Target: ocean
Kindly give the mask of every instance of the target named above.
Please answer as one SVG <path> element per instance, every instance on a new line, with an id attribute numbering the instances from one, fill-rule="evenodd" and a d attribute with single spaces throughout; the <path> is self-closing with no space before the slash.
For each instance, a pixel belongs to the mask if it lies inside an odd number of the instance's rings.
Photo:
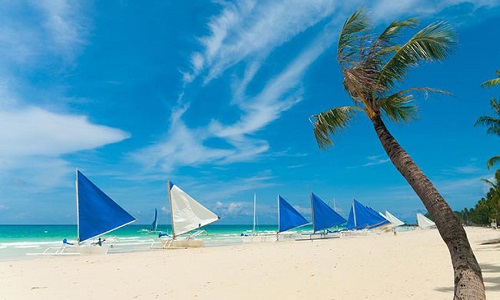
<path id="1" fill-rule="evenodd" d="M 28 253 L 40 253 L 49 247 L 60 247 L 64 238 L 71 242 L 75 242 L 77 235 L 77 229 L 76 225 L 0 225 L 0 261 L 6 261 L 33 258 Z M 148 251 L 153 243 L 157 242 L 158 232 L 147 232 L 149 225 L 128 225 L 103 236 L 104 239 L 113 240 L 113 247 L 109 250 L 108 254 L 141 251 Z M 205 241 L 204 246 L 209 247 L 233 245 L 242 243 L 241 234 L 250 234 L 252 231 L 252 225 L 208 225 L 203 228 L 205 232 L 197 237 Z M 272 225 L 260 225 L 255 230 L 260 233 L 267 233 L 276 232 L 278 226 Z M 171 234 L 171 227 L 168 225 L 159 225 L 158 231 Z M 306 232 L 312 229 L 306 226 L 296 230 Z"/>

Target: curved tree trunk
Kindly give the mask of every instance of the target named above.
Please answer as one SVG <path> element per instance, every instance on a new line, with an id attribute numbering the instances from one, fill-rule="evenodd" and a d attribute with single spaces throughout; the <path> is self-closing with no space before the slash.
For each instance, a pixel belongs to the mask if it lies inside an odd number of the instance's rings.
<path id="1" fill-rule="evenodd" d="M 383 147 L 394 165 L 407 181 L 423 203 L 435 222 L 441 236 L 449 250 L 454 271 L 454 299 L 486 299 L 483 280 L 481 270 L 472 250 L 465 231 L 460 222 L 448 204 L 429 180 L 416 164 L 390 133 L 383 122 L 379 113 L 371 119 L 374 127 Z"/>

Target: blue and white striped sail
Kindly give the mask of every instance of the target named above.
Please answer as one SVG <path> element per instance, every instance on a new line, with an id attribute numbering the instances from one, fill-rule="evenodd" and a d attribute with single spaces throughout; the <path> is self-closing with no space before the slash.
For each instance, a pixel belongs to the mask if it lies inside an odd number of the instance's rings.
<path id="1" fill-rule="evenodd" d="M 390 222 L 378 213 L 372 209 L 363 205 L 354 199 L 347 222 L 347 229 L 369 229 L 389 224 Z"/>
<path id="2" fill-rule="evenodd" d="M 220 217 L 202 205 L 170 181 L 168 185 L 172 220 L 172 225 L 173 237 L 175 237 L 218 221 Z"/>
<path id="3" fill-rule="evenodd" d="M 309 223 L 301 214 L 288 203 L 285 199 L 278 195 L 278 232 L 282 232 L 305 225 Z"/>
<path id="4" fill-rule="evenodd" d="M 319 197 L 313 193 L 311 193 L 312 220 L 314 233 L 315 232 L 326 229 L 339 225 L 343 224 L 347 222 L 343 217 L 336 212 L 323 201 Z"/>
<path id="5" fill-rule="evenodd" d="M 77 169 L 77 179 L 76 183 L 77 193 L 77 211 L 78 241 L 81 242 L 104 234 L 129 224 L 137 220 L 115 202 L 95 185 L 79 171 Z"/>
<path id="6" fill-rule="evenodd" d="M 150 231 L 157 231 L 158 222 L 157 215 L 157 210 L 155 207 L 154 215 L 154 219 L 151 226 Z"/>

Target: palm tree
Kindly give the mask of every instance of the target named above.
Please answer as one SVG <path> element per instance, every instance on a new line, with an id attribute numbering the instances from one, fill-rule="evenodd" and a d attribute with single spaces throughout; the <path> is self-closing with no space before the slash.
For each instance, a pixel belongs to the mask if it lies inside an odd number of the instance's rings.
<path id="1" fill-rule="evenodd" d="M 488 134 L 494 134 L 500 136 L 500 119 L 490 116 L 482 116 L 476 121 L 475 125 L 484 125 L 489 127 L 487 131 Z M 480 85 L 483 87 L 487 87 L 500 86 L 500 70 L 497 70 L 496 73 L 498 77 L 484 82 Z M 493 109 L 497 116 L 500 116 L 500 102 L 492 98 L 490 101 L 490 105 L 492 109 Z M 495 163 L 500 162 L 500 156 L 498 155 L 489 159 L 487 162 L 488 169 L 490 169 Z"/>
<path id="2" fill-rule="evenodd" d="M 486 179 L 482 179 L 482 181 L 490 185 L 490 190 L 486 196 L 486 204 L 488 208 L 488 212 L 489 212 L 487 221 L 489 222 L 493 219 L 500 220 L 500 170 L 495 171 L 495 180 L 493 181 Z"/>
<path id="3" fill-rule="evenodd" d="M 416 67 L 422 61 L 442 60 L 449 55 L 456 42 L 455 35 L 447 23 L 443 22 L 432 23 L 418 32 L 405 43 L 400 45 L 395 42 L 401 30 L 416 27 L 418 20 L 413 18 L 403 21 L 394 21 L 379 35 L 375 37 L 363 10 L 358 10 L 346 21 L 339 36 L 337 58 L 344 78 L 343 83 L 344 88 L 353 101 L 353 105 L 337 107 L 313 116 L 315 137 L 319 147 L 323 149 L 333 145 L 333 137 L 338 131 L 347 127 L 357 113 L 362 112 L 369 118 L 384 149 L 397 170 L 401 173 L 422 201 L 435 222 L 441 236 L 448 248 L 451 256 L 455 280 L 454 299 L 486 299 L 481 270 L 472 250 L 465 231 L 458 219 L 447 203 L 430 181 L 390 133 L 383 121 L 382 115 L 397 123 L 406 122 L 416 117 L 417 107 L 413 100 L 413 92 L 420 91 L 429 92 L 440 91 L 428 88 L 413 88 L 394 91 L 403 80 L 410 67 Z"/>

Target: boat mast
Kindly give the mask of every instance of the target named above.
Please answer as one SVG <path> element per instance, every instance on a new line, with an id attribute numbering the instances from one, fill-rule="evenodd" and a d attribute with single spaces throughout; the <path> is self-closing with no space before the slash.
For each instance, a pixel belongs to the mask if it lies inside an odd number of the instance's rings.
<path id="1" fill-rule="evenodd" d="M 354 224 L 355 228 L 357 227 L 356 212 L 355 208 L 355 204 L 353 200 L 352 208 L 353 210 Z"/>
<path id="2" fill-rule="evenodd" d="M 76 173 L 75 171 L 76 177 L 75 183 L 76 199 L 76 212 L 77 230 L 77 242 L 79 245 L 80 241 L 80 234 L 79 225 L 80 227 L 79 220 L 79 207 L 78 202 L 79 204 L 78 191 L 78 170 L 76 167 Z"/>
<path id="3" fill-rule="evenodd" d="M 279 195 L 277 196 L 278 208 L 278 230 L 277 234 L 279 234 L 280 230 L 280 206 Z"/>
<path id="4" fill-rule="evenodd" d="M 253 233 L 255 236 L 256 230 L 256 194 L 254 191 L 254 203 L 253 220 Z"/>
<path id="5" fill-rule="evenodd" d="M 171 219 L 172 236 L 174 240 L 175 236 L 174 224 L 174 220 L 172 208 L 171 190 L 171 183 L 169 179 L 168 184 L 168 193 L 170 205 Z"/>
<path id="6" fill-rule="evenodd" d="M 310 196 L 311 202 L 312 220 L 313 228 L 313 232 L 314 234 L 316 230 L 315 229 L 315 224 L 314 220 L 315 222 L 314 213 L 314 206 L 313 195 L 311 192 Z"/>

